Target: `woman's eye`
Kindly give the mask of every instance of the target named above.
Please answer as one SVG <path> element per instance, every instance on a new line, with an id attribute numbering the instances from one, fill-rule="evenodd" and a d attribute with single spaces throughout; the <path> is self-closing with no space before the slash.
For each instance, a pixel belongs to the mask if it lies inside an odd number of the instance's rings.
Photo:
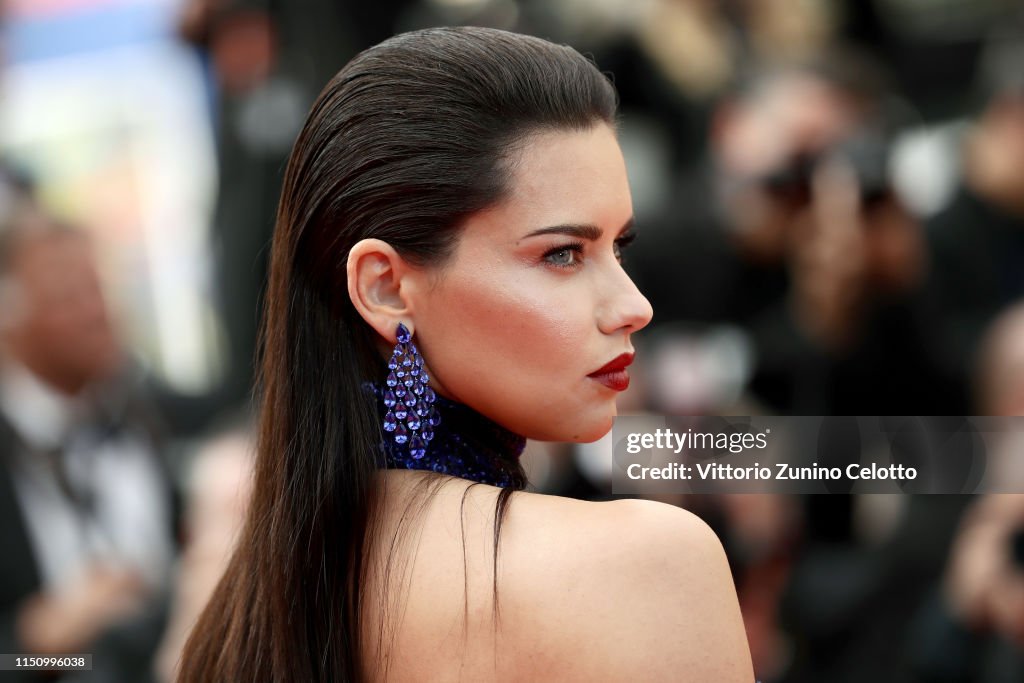
<path id="1" fill-rule="evenodd" d="M 582 250 L 582 244 L 575 244 L 555 248 L 549 251 L 544 256 L 545 260 L 553 265 L 560 267 L 567 268 L 575 267 L 580 264 L 580 257 Z"/>
<path id="2" fill-rule="evenodd" d="M 623 257 L 623 251 L 633 243 L 636 238 L 636 233 L 629 232 L 616 239 L 614 246 L 614 250 L 615 256 L 621 264 Z"/>

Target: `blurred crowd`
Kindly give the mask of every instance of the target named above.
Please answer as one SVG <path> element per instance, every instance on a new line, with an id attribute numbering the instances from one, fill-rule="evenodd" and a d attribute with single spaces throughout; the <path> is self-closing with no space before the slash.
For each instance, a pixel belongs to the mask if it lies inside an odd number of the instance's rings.
<path id="1" fill-rule="evenodd" d="M 130 331 L 133 323 L 109 289 L 123 232 L 48 191 L 50 162 L 0 138 L 0 510 L 0 653 L 93 653 L 93 671 L 66 674 L 6 673 L 26 681 L 170 681 L 183 640 L 221 571 L 244 508 L 251 460 L 250 397 L 262 289 L 283 164 L 307 110 L 322 85 L 356 52 L 402 30 L 446 24 L 482 24 L 534 34 L 577 47 L 613 76 L 621 101 L 620 139 L 631 177 L 639 238 L 626 254 L 625 266 L 654 307 L 654 322 L 638 339 L 637 376 L 619 411 L 682 415 L 1024 415 L 1024 10 L 1013 0 L 383 0 L 368 4 L 338 0 L 167 0 L 166 37 L 201 62 L 217 162 L 212 197 L 204 229 L 213 312 L 223 333 L 222 369 L 202 393 L 183 394 Z M 730 554 L 758 676 L 765 683 L 853 682 L 990 683 L 1024 680 L 1024 495 L 961 495 L 693 496 L 665 499 L 702 515 L 718 532 Z M 610 498 L 609 442 L 587 445 L 530 443 L 525 459 L 536 490 L 591 499 Z M 5 3 L 3 24 L 81 17 L 146 4 L 140 0 L 84 0 L 74 3 Z M 186 331 L 163 344 L 194 346 Z M 174 228 L 156 242 L 173 245 Z M 1024 445 L 1007 436 L 1008 453 Z"/>

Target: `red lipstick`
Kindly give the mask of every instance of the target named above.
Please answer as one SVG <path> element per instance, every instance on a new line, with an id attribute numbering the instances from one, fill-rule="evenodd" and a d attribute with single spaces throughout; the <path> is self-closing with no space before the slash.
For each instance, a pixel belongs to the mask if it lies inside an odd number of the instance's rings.
<path id="1" fill-rule="evenodd" d="M 630 352 L 621 354 L 611 361 L 594 372 L 587 376 L 616 391 L 624 391 L 629 385 L 629 377 L 626 367 L 630 365 L 633 361 L 635 354 Z"/>

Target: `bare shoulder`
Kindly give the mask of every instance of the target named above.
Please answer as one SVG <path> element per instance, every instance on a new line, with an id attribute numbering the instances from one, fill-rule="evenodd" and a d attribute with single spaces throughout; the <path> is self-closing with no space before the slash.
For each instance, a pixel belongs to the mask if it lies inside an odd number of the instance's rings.
<path id="1" fill-rule="evenodd" d="M 651 541 L 683 540 L 704 541 L 719 546 L 715 533 L 697 516 L 682 508 L 653 501 L 638 499 L 623 499 L 605 502 L 590 502 L 557 496 L 536 494 L 520 494 L 516 504 L 521 506 L 523 515 L 543 518 L 544 526 L 535 529 L 542 537 L 547 535 L 575 537 L 583 536 L 589 540 L 591 549 L 599 553 L 607 549 L 609 543 L 620 555 L 624 543 L 636 545 L 642 550 L 652 550 Z"/>
<path id="2" fill-rule="evenodd" d="M 525 538 L 510 537 L 509 545 L 515 547 L 519 540 L 534 553 L 546 548 L 551 554 L 551 570 L 575 572 L 587 569 L 589 573 L 629 569 L 640 572 L 669 566 L 677 570 L 692 566 L 704 569 L 711 567 L 728 569 L 721 543 L 707 524 L 693 513 L 678 507 L 648 500 L 626 499 L 604 502 L 590 502 L 547 495 L 521 494 L 516 501 L 513 530 L 526 534 Z"/>
<path id="3" fill-rule="evenodd" d="M 728 563 L 718 537 L 701 519 L 686 510 L 661 503 L 633 499 L 596 503 L 521 493 L 509 515 L 507 546 L 503 540 L 502 585 L 507 586 L 513 603 L 515 653 L 529 652 L 537 666 L 556 668 L 563 680 L 619 680 L 636 677 L 646 680 L 752 682 L 753 676 L 749 651 Z"/>
<path id="4" fill-rule="evenodd" d="M 420 680 L 427 671 L 431 680 L 558 681 L 710 681 L 749 683 L 753 680 L 750 656 L 729 568 L 721 544 L 711 529 L 692 513 L 668 505 L 635 499 L 596 503 L 525 492 L 513 492 L 500 529 L 500 542 L 495 555 L 495 518 L 499 489 L 449 480 L 418 514 L 409 562 L 398 562 L 401 591 L 378 585 L 377 595 L 401 596 L 402 608 L 383 618 L 394 628 L 389 666 L 392 680 Z M 390 510 L 401 517 L 405 487 L 422 479 L 412 474 L 390 474 L 398 493 Z M 389 537 L 391 520 L 383 531 Z"/>

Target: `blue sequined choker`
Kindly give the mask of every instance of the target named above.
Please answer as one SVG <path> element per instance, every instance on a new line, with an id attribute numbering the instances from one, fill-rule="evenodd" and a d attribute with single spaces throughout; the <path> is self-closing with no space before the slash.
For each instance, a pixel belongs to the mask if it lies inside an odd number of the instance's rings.
<path id="1" fill-rule="evenodd" d="M 399 444 L 385 431 L 381 445 L 381 468 L 428 470 L 499 487 L 510 487 L 517 490 L 525 488 L 527 481 L 519 458 L 525 447 L 526 439 L 502 427 L 465 405 L 437 396 L 434 405 L 440 418 L 423 457 L 415 458 L 410 454 L 409 443 Z M 387 412 L 384 402 L 385 389 L 373 383 L 365 383 L 364 388 L 375 396 L 378 411 L 382 418 Z"/>

